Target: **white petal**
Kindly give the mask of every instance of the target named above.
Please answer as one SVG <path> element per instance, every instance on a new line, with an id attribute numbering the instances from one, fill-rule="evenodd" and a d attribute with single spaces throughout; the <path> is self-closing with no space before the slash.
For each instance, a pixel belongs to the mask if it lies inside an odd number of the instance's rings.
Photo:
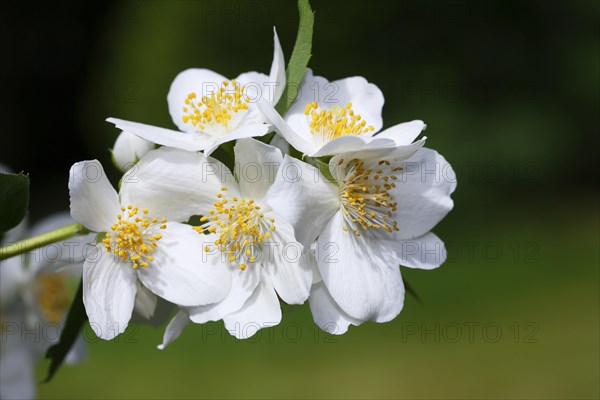
<path id="1" fill-rule="evenodd" d="M 426 137 L 411 144 L 399 146 L 380 148 L 368 148 L 369 144 L 359 151 L 342 153 L 332 157 L 329 163 L 329 170 L 332 176 L 338 181 L 343 180 L 346 176 L 346 166 L 354 159 L 362 160 L 367 168 L 373 168 L 377 169 L 377 163 L 383 159 L 391 162 L 396 163 L 406 160 L 413 156 L 416 152 L 422 148 L 425 143 Z"/>
<path id="2" fill-rule="evenodd" d="M 167 223 L 167 228 L 161 231 L 163 237 L 157 244 L 156 248 L 152 253 L 154 259 L 147 268 L 138 268 L 138 277 L 146 287 L 159 296 L 170 302 L 182 306 L 198 306 L 217 302 L 223 299 L 230 290 L 231 282 L 230 273 L 220 264 L 211 261 L 215 258 L 206 257 L 203 253 L 203 247 L 206 241 L 205 237 L 194 231 L 190 225 L 178 223 Z"/>
<path id="3" fill-rule="evenodd" d="M 312 284 L 313 286 L 317 283 L 321 282 L 322 278 L 318 267 L 316 249 L 318 245 L 315 241 L 309 248 L 305 248 L 305 250 L 308 255 L 312 270 L 313 274 Z"/>
<path id="4" fill-rule="evenodd" d="M 90 230 L 96 232 L 101 232 L 109 230 L 111 225 L 116 221 L 117 214 L 121 211 L 117 193 L 109 182 L 101 165 L 96 159 L 92 161 L 84 161 L 76 163 L 71 167 L 69 178 L 70 210 L 72 218 L 77 221 Z"/>
<path id="5" fill-rule="evenodd" d="M 265 74 L 253 71 L 243 73 L 236 77 L 235 81 L 244 88 L 242 93 L 249 98 L 248 105 L 248 110 L 239 125 L 245 125 L 262 124 L 266 122 L 264 116 L 257 108 L 256 103 L 260 98 L 264 98 L 268 101 L 274 96 L 276 88 L 275 84 L 272 84 L 269 77 Z"/>
<path id="6" fill-rule="evenodd" d="M 316 324 L 323 330 L 331 334 L 340 335 L 346 333 L 350 325 L 359 326 L 363 321 L 351 317 L 342 310 L 334 301 L 323 282 L 319 282 L 312 287 L 309 303 L 313 318 Z"/>
<path id="7" fill-rule="evenodd" d="M 328 109 L 335 105 L 344 107 L 351 101 L 354 112 L 360 115 L 367 125 L 372 125 L 375 129 L 368 134 L 362 135 L 367 137 L 380 130 L 382 126 L 382 110 L 384 102 L 383 94 L 377 86 L 368 82 L 365 78 L 358 76 L 346 78 L 330 82 L 321 76 L 314 76 L 308 69 L 300 87 L 300 94 L 299 98 L 286 113 L 285 119 L 292 128 L 298 131 L 309 131 L 307 118 L 304 114 L 306 105 L 314 101 L 318 103 L 320 108 Z"/>
<path id="8" fill-rule="evenodd" d="M 283 161 L 283 157 L 279 149 L 250 138 L 238 140 L 234 148 L 235 159 L 236 163 L 236 175 L 239 183 L 241 195 L 246 198 L 251 198 L 258 202 L 262 200 L 275 180 L 279 167 Z"/>
<path id="9" fill-rule="evenodd" d="M 154 310 L 154 313 L 149 319 L 142 316 L 136 312 L 133 313 L 130 323 L 133 324 L 148 325 L 157 328 L 162 327 L 168 321 L 172 314 L 172 312 L 175 307 L 172 303 L 170 303 L 163 299 L 153 294 L 157 300 L 156 306 Z M 143 288 L 149 292 L 149 290 L 145 287 Z"/>
<path id="10" fill-rule="evenodd" d="M 398 222 L 399 232 L 395 232 L 395 239 L 411 239 L 421 236 L 431 230 L 453 207 L 453 201 L 450 196 L 456 188 L 456 176 L 450 165 L 440 154 L 430 149 L 422 148 L 415 155 L 402 164 L 403 169 L 398 175 L 395 188 L 390 193 L 398 204 L 394 219 Z"/>
<path id="11" fill-rule="evenodd" d="M 337 88 L 326 79 L 320 76 L 315 76 L 310 68 L 307 68 L 306 72 L 300 85 L 297 98 L 292 104 L 284 116 L 285 120 L 294 131 L 301 135 L 312 143 L 312 136 L 310 133 L 309 121 L 308 117 L 304 114 L 306 105 L 316 101 L 319 105 L 328 108 L 332 105 L 339 103 L 336 96 Z"/>
<path id="12" fill-rule="evenodd" d="M 309 297 L 312 280 L 312 271 L 309 258 L 305 251 L 303 246 L 295 240 L 294 231 L 291 225 L 274 212 L 265 213 L 265 217 L 275 219 L 276 230 L 271 232 L 271 238 L 263 243 L 262 262 L 263 267 L 270 279 L 280 297 L 288 304 L 302 304 Z"/>
<path id="13" fill-rule="evenodd" d="M 313 142 L 313 140 L 308 130 L 295 130 L 283 119 L 275 109 L 272 104 L 264 99 L 260 99 L 257 103 L 257 106 L 264 115 L 265 119 L 274 126 L 277 131 L 285 138 L 290 145 L 302 153 L 311 155 L 319 149 Z"/>
<path id="14" fill-rule="evenodd" d="M 261 98 L 270 103 L 270 101 L 276 93 L 277 88 L 276 83 L 272 83 L 267 75 L 257 72 L 244 72 L 234 79 L 243 87 L 243 94 L 249 98 L 248 105 L 248 110 L 240 124 L 246 125 L 268 123 L 263 114 L 257 109 L 257 103 Z"/>
<path id="15" fill-rule="evenodd" d="M 214 143 L 214 138 L 206 133 L 197 133 L 193 132 L 187 133 L 163 128 L 145 124 L 113 118 L 109 118 L 105 121 L 112 123 L 118 128 L 128 132 L 153 143 L 189 151 L 199 151 L 209 147 Z"/>
<path id="16" fill-rule="evenodd" d="M 430 232 L 422 236 L 414 239 L 400 241 L 396 247 L 396 253 L 398 254 L 400 264 L 407 267 L 427 270 L 434 269 L 438 267 L 445 262 L 447 255 L 444 243 L 441 239 L 434 234 Z"/>
<path id="17" fill-rule="evenodd" d="M 217 321 L 222 319 L 227 315 L 240 310 L 256 288 L 260 279 L 260 265 L 249 266 L 244 272 L 238 267 L 229 263 L 224 263 L 218 268 L 229 268 L 232 278 L 231 288 L 227 296 L 221 301 L 217 303 L 204 306 L 189 308 L 188 310 L 191 320 L 196 323 L 204 323 L 210 321 Z M 220 253 L 213 256 L 216 257 L 221 257 Z"/>
<path id="18" fill-rule="evenodd" d="M 158 299 L 157 296 L 144 286 L 138 280 L 138 287 L 135 302 L 134 308 L 137 313 L 143 317 L 150 320 L 153 316 L 156 309 Z"/>
<path id="19" fill-rule="evenodd" d="M 96 235 L 94 233 L 85 235 L 77 235 L 64 241 L 56 243 L 34 250 L 28 260 L 29 262 L 28 272 L 31 277 L 42 271 L 47 273 L 64 272 L 70 276 L 80 278 L 82 271 L 82 263 L 90 246 L 94 245 Z M 36 236 L 75 222 L 68 212 L 59 212 L 43 219 L 34 225 L 30 231 L 30 236 Z"/>
<path id="20" fill-rule="evenodd" d="M 239 75 L 234 80 L 243 87 L 245 87 L 243 93 L 250 98 L 250 103 L 256 102 L 258 98 L 263 97 L 270 101 L 270 94 L 274 94 L 275 86 L 269 87 L 270 83 L 269 76 L 263 73 L 253 71 L 249 72 L 246 72 Z"/>
<path id="21" fill-rule="evenodd" d="M 18 241 L 25 238 L 25 234 L 28 226 L 28 218 L 26 215 L 23 220 L 15 227 L 4 233 L 2 240 L 3 243 L 9 243 Z M 4 166 L 0 162 L 0 173 L 12 173 L 10 172 L 3 172 L 1 168 Z"/>
<path id="22" fill-rule="evenodd" d="M 305 246 L 309 247 L 322 230 L 326 223 L 340 207 L 337 185 L 326 181 L 317 168 L 294 158 L 285 155 L 275 182 L 269 191 L 265 199 L 272 209 L 293 226 L 296 239 Z"/>
<path id="23" fill-rule="evenodd" d="M 375 138 L 385 138 L 392 139 L 398 146 L 411 144 L 419 135 L 426 127 L 425 123 L 420 120 L 414 120 L 409 122 L 399 124 L 391 127 L 376 135 Z"/>
<path id="24" fill-rule="evenodd" d="M 174 123 L 181 131 L 188 132 L 192 132 L 197 131 L 195 127 L 189 124 L 185 124 L 182 119 L 184 113 L 185 101 L 189 93 L 195 92 L 198 98 L 211 93 L 218 90 L 227 78 L 217 73 L 207 69 L 203 69 L 191 68 L 183 71 L 176 76 L 170 87 L 167 97 L 169 112 Z"/>
<path id="25" fill-rule="evenodd" d="M 58 212 L 51 215 L 42 219 L 34 224 L 28 232 L 29 236 L 36 236 L 75 222 L 71 216 L 69 212 L 64 211 L 62 212 Z"/>
<path id="26" fill-rule="evenodd" d="M 137 289 L 135 272 L 129 265 L 117 261 L 118 257 L 99 249 L 86 259 L 83 268 L 83 300 L 90 323 L 90 325 L 98 337 L 107 340 L 112 339 L 121 333 L 126 329 L 132 314 Z"/>
<path id="27" fill-rule="evenodd" d="M 21 343 L 16 347 L 8 348 L 8 343 L 2 342 L 2 357 L 0 357 L 0 398 L 4 399 L 27 400 L 35 398 L 35 370 L 34 357 L 28 350 L 26 343 Z"/>
<path id="28" fill-rule="evenodd" d="M 279 149 L 283 155 L 288 154 L 289 154 L 290 150 L 290 146 L 288 142 L 284 139 L 282 135 L 278 133 L 276 133 L 272 138 L 269 144 Z"/>
<path id="29" fill-rule="evenodd" d="M 114 147 L 112 150 L 113 159 L 119 167 L 121 171 L 125 171 L 132 167 L 136 161 L 143 157 L 146 153 L 154 148 L 154 144 L 131 133 L 124 131 L 122 131 L 117 138 L 115 142 Z"/>
<path id="30" fill-rule="evenodd" d="M 84 360 L 87 356 L 87 347 L 83 336 L 79 336 L 67 354 L 65 360 L 65 364 L 70 365 L 78 364 Z"/>
<path id="31" fill-rule="evenodd" d="M 279 324 L 282 316 L 279 301 L 271 283 L 266 273 L 261 268 L 260 275 L 260 282 L 251 296 L 240 310 L 227 316 L 223 319 L 226 327 L 230 334 L 239 339 L 245 339 L 254 335 L 258 330 Z"/>
<path id="32" fill-rule="evenodd" d="M 160 350 L 162 350 L 168 345 L 178 338 L 190 321 L 188 315 L 185 311 L 179 311 L 173 318 L 169 323 L 167 327 L 163 336 L 163 343 L 156 347 Z"/>
<path id="33" fill-rule="evenodd" d="M 140 208 L 147 208 L 151 214 L 157 218 L 165 217 L 169 221 L 185 222 L 193 215 L 207 214 L 208 209 L 213 208 L 213 203 L 224 181 L 234 182 L 233 175 L 223 164 L 202 154 L 170 148 L 163 147 L 149 153 L 133 168 L 124 175 L 120 192 L 123 204 L 131 204 Z M 235 190 L 235 186 L 230 190 Z"/>
<path id="34" fill-rule="evenodd" d="M 377 137 L 373 138 L 369 138 L 361 136 L 348 135 L 336 138 L 320 147 L 312 156 L 317 157 L 339 154 L 341 153 L 354 152 L 371 149 L 391 148 L 395 146 L 395 142 L 393 140 L 384 138 L 378 139 Z"/>
<path id="35" fill-rule="evenodd" d="M 4 306 L 17 299 L 17 294 L 24 283 L 25 285 L 30 278 L 30 276 L 24 268 L 24 263 L 23 256 L 19 255 L 20 256 L 15 256 L 1 262 L 0 267 L 0 303 Z"/>
<path id="36" fill-rule="evenodd" d="M 217 139 L 211 147 L 206 149 L 204 153 L 207 155 L 209 155 L 220 145 L 224 143 L 236 140 L 245 138 L 258 137 L 263 136 L 269 132 L 269 126 L 265 124 L 261 123 L 253 123 L 253 124 L 242 126 L 236 129 Z"/>
<path id="37" fill-rule="evenodd" d="M 343 231 L 343 212 L 338 212 L 327 225 L 318 240 L 317 255 L 317 260 L 323 280 L 334 300 L 345 312 L 354 318 L 365 321 L 370 320 L 380 322 L 386 322 L 397 316 L 402 309 L 404 296 L 404 288 L 398 264 L 398 258 L 392 248 L 396 246 L 395 242 L 374 239 L 370 239 L 368 232 L 363 232 L 359 238 L 352 231 Z"/>
<path id="38" fill-rule="evenodd" d="M 275 27 L 273 28 L 274 36 L 274 54 L 269 76 L 270 83 L 275 83 L 276 85 L 273 99 L 270 99 L 272 104 L 276 105 L 280 98 L 284 90 L 286 83 L 286 73 L 285 62 L 282 48 Z"/>
<path id="39" fill-rule="evenodd" d="M 339 90 L 334 96 L 339 102 L 339 106 L 344 106 L 350 102 L 352 103 L 352 109 L 364 119 L 369 127 L 370 125 L 374 127 L 373 133 L 378 132 L 381 128 L 383 124 L 382 119 L 382 110 L 384 102 L 384 98 L 380 89 L 375 84 L 369 83 L 364 77 L 356 76 L 330 82 Z"/>

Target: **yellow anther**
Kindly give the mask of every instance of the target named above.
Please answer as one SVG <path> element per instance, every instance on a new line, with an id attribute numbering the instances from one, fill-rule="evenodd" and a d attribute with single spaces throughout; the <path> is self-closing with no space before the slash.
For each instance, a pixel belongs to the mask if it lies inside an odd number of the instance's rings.
<path id="1" fill-rule="evenodd" d="M 323 139 L 329 141 L 341 136 L 350 135 L 360 135 L 373 130 L 373 126 L 366 126 L 366 121 L 364 121 L 360 115 L 354 113 L 352 109 L 352 103 L 348 103 L 345 108 L 336 105 L 327 110 L 322 109 L 318 110 L 318 105 L 315 101 L 307 104 L 305 108 L 305 115 L 310 115 L 309 124 L 311 134 L 317 134 L 321 135 Z"/>
<path id="2" fill-rule="evenodd" d="M 213 203 L 215 209 L 209 211 L 210 217 L 201 217 L 201 221 L 204 225 L 201 232 L 198 228 L 198 232 L 202 233 L 206 230 L 212 233 L 218 233 L 218 238 L 213 242 L 220 250 L 228 255 L 227 262 L 234 262 L 244 255 L 251 256 L 251 259 L 255 259 L 252 255 L 253 250 L 249 247 L 264 242 L 265 233 L 269 237 L 268 231 L 275 229 L 273 217 L 269 219 L 270 223 L 266 221 L 264 214 L 260 212 L 261 206 L 257 205 L 253 199 L 223 198 L 223 192 L 227 191 L 227 187 L 222 187 L 221 192 L 216 195 L 218 200 Z"/>
<path id="3" fill-rule="evenodd" d="M 222 86 L 215 92 L 203 97 L 198 101 L 195 100 L 196 94 L 191 92 L 184 101 L 185 106 L 182 108 L 185 114 L 181 117 L 184 123 L 189 123 L 197 128 L 204 130 L 206 126 L 214 127 L 219 126 L 227 128 L 236 113 L 248 110 L 248 106 L 249 98 L 242 95 L 245 88 L 233 81 L 222 81 Z"/>
<path id="4" fill-rule="evenodd" d="M 375 170 L 366 168 L 363 161 L 354 158 L 348 165 L 346 178 L 340 182 L 339 193 L 342 204 L 344 217 L 347 225 L 343 226 L 344 231 L 352 230 L 356 236 L 361 236 L 359 228 L 365 231 L 369 229 L 382 229 L 389 232 L 398 230 L 397 222 L 387 218 L 391 218 L 396 210 L 397 203 L 393 201 L 393 197 L 389 192 L 395 185 L 388 183 L 390 179 L 394 180 L 398 178 L 392 172 L 396 167 L 388 167 L 392 164 L 387 160 L 380 160 L 377 164 L 385 168 Z"/>
<path id="5" fill-rule="evenodd" d="M 150 242 L 162 239 L 162 235 L 156 235 L 150 236 L 148 229 L 155 229 L 154 227 L 150 227 L 150 223 L 157 223 L 157 218 L 149 219 L 145 217 L 141 217 L 137 216 L 139 208 L 129 205 L 121 209 L 131 210 L 126 214 L 127 218 L 124 218 L 121 214 L 117 215 L 117 222 L 110 227 L 114 234 L 107 233 L 103 241 L 106 250 L 117 255 L 124 261 L 128 261 L 132 262 L 135 269 L 141 266 L 145 268 L 149 266 L 148 262 L 154 260 L 149 254 L 156 248 L 156 244 Z M 166 225 L 163 224 L 159 229 L 166 229 Z M 144 215 L 148 213 L 147 209 L 142 210 Z"/>

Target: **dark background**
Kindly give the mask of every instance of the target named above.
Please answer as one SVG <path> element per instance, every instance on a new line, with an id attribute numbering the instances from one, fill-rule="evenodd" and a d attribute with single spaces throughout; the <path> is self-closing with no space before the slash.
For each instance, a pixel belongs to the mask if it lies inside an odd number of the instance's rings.
<path id="1" fill-rule="evenodd" d="M 155 395 L 361 397 L 598 397 L 598 166 L 600 1 L 315 1 L 316 16 L 311 69 L 331 80 L 359 74 L 381 87 L 385 97 L 384 126 L 418 118 L 427 122 L 428 145 L 443 154 L 453 165 L 459 178 L 455 209 L 435 230 L 448 244 L 450 259 L 438 272 L 402 271 L 424 300 L 422 305 L 409 298 L 401 316 L 393 323 L 356 328 L 330 346 L 316 346 L 311 337 L 296 344 L 274 345 L 264 338 L 257 344 L 213 341 L 211 346 L 198 346 L 199 327 L 193 327 L 167 352 L 155 354 L 161 331 L 142 330 L 136 346 L 110 343 L 94 344 L 88 365 L 64 371 L 54 383 L 41 389 L 44 396 L 68 396 L 89 385 L 104 396 Z M 98 157 L 115 179 L 108 151 L 119 132 L 103 120 L 111 116 L 172 128 L 165 97 L 174 75 L 189 67 L 207 67 L 229 77 L 252 70 L 268 73 L 272 55 L 272 26 L 276 26 L 288 61 L 298 27 L 294 1 L 121 1 L 33 4 L 12 2 L 1 5 L 0 117 L 3 124 L 0 162 L 30 174 L 32 191 L 30 213 L 33 220 L 68 207 L 67 177 L 72 163 Z M 144 363 L 163 362 L 176 366 L 172 378 L 181 385 L 170 393 L 151 381 L 130 385 L 116 375 L 137 364 L 127 362 L 112 370 L 122 351 L 130 351 Z M 472 321 L 500 324 L 506 334 L 498 343 L 480 339 L 471 344 L 463 335 L 457 343 L 420 334 L 422 321 L 429 327 Z M 203 393 L 194 392 L 186 380 L 195 364 L 189 353 L 208 357 L 201 368 L 208 386 Z M 534 344 L 506 338 L 515 322 L 537 326 Z M 312 326 L 306 306 L 283 321 L 300 321 L 306 333 Z M 243 376 L 241 385 L 227 386 L 227 362 Z M 114 389 L 89 382 L 93 373 L 110 374 Z M 245 364 L 256 356 L 271 379 Z M 270 367 L 294 358 L 289 375 Z M 416 323 L 418 333 L 406 339 L 407 323 Z M 300 379 L 312 380 L 310 385 L 298 386 Z"/>

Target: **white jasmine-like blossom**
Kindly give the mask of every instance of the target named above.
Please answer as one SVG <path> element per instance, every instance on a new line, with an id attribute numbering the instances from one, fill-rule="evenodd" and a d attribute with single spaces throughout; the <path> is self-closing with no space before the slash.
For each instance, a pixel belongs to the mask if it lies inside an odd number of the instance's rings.
<path id="1" fill-rule="evenodd" d="M 144 168 L 143 160 L 159 149 L 147 154 L 140 162 L 140 167 L 131 170 L 124 175 L 119 195 L 111 186 L 100 163 L 95 160 L 76 163 L 71 167 L 69 186 L 71 201 L 71 216 L 92 232 L 103 233 L 104 237 L 96 246 L 96 252 L 89 252 L 83 266 L 83 300 L 91 326 L 97 335 L 104 339 L 112 339 L 126 329 L 137 301 L 139 309 L 149 315 L 156 303 L 155 294 L 176 305 L 191 306 L 206 305 L 222 300 L 229 291 L 231 279 L 227 271 L 203 261 L 199 237 L 192 227 L 179 221 L 186 221 L 193 213 L 184 207 L 178 207 L 168 193 L 153 190 L 153 182 L 165 180 L 177 182 L 178 172 L 176 163 L 165 163 L 157 174 Z M 138 174 L 147 178 L 145 183 L 138 182 Z M 144 296 L 135 296 L 145 288 L 153 293 L 144 292 Z M 142 191 L 147 197 L 137 196 Z"/>
<path id="2" fill-rule="evenodd" d="M 124 172 L 130 168 L 149 151 L 154 148 L 154 144 L 133 134 L 123 130 L 116 139 L 112 152 L 113 160 L 120 170 Z"/>
<path id="3" fill-rule="evenodd" d="M 384 102 L 383 94 L 377 86 L 358 76 L 346 78 L 331 82 L 320 76 L 315 76 L 308 68 L 300 87 L 298 99 L 289 109 L 283 119 L 269 102 L 259 100 L 258 105 L 265 117 L 288 142 L 301 153 L 315 157 L 339 154 L 345 152 L 410 145 L 425 127 L 424 121 L 416 120 L 396 125 L 378 133 L 382 127 L 382 110 Z"/>
<path id="4" fill-rule="evenodd" d="M 58 341 L 73 293 L 70 287 L 80 278 L 84 252 L 84 245 L 94 238 L 88 235 L 72 238 L 64 242 L 37 249 L 27 254 L 13 257 L 1 262 L 0 269 L 0 376 L 0 399 L 30 399 L 35 397 L 35 368 L 37 360 L 43 355 L 50 346 Z M 30 229 L 26 229 L 26 222 L 22 222 L 18 227 L 6 233 L 2 241 L 8 244 L 29 235 L 35 235 L 73 222 L 67 214 L 58 214 L 41 221 Z M 77 363 L 85 354 L 83 342 L 78 340 L 67 356 L 67 363 Z"/>
<path id="5" fill-rule="evenodd" d="M 180 73 L 173 82 L 167 97 L 170 114 L 179 131 L 172 130 L 114 118 L 106 119 L 118 128 L 157 144 L 192 151 L 203 151 L 208 155 L 223 143 L 242 138 L 262 136 L 269 131 L 269 126 L 256 107 L 256 102 L 261 99 L 274 106 L 281 97 L 286 83 L 284 58 L 277 34 L 274 28 L 274 55 L 269 76 L 256 72 L 241 73 L 237 78 L 230 80 L 217 73 L 207 69 L 188 69 Z"/>
<path id="6" fill-rule="evenodd" d="M 271 193 L 270 189 L 283 158 L 279 149 L 252 139 L 239 139 L 234 148 L 236 163 L 236 177 L 221 163 L 200 153 L 193 153 L 164 147 L 147 155 L 138 165 L 141 172 L 136 175 L 140 185 L 152 192 L 168 193 L 172 207 L 194 209 L 194 214 L 201 216 L 201 225 L 195 228 L 202 243 L 203 256 L 212 267 L 228 271 L 232 277 L 231 289 L 225 298 L 213 304 L 196 307 L 184 307 L 168 327 L 162 347 L 178 336 L 189 320 L 198 323 L 223 319 L 229 332 L 238 338 L 250 337 L 262 328 L 278 324 L 282 318 L 278 297 L 290 304 L 301 304 L 308 298 L 312 279 L 311 267 L 304 255 L 303 246 L 296 241 L 292 226 L 269 207 L 267 201 Z M 177 162 L 179 171 L 174 180 L 156 179 L 149 186 L 146 181 L 152 176 L 160 175 L 167 162 Z M 150 196 L 142 190 L 137 196 Z"/>
<path id="7" fill-rule="evenodd" d="M 455 174 L 445 159 L 435 151 L 421 147 L 422 141 L 413 145 L 341 154 L 330 159 L 329 170 L 336 182 L 328 182 L 310 165 L 286 156 L 268 200 L 269 205 L 293 225 L 298 239 L 306 246 L 316 240 L 316 260 L 318 271 L 309 301 L 315 322 L 323 329 L 335 334 L 345 333 L 350 325 L 358 325 L 365 321 L 387 322 L 396 317 L 403 307 L 404 288 L 398 264 L 413 268 L 430 269 L 438 267 L 445 259 L 444 243 L 430 231 L 454 206 L 450 196 L 456 186 Z M 299 179 L 285 179 L 283 171 L 298 170 Z"/>

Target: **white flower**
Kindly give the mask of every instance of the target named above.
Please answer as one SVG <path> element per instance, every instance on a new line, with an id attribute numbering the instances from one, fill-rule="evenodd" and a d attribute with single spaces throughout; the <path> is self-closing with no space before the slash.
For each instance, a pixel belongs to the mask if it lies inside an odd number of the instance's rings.
<path id="1" fill-rule="evenodd" d="M 176 337 L 187 323 L 189 317 L 193 322 L 201 323 L 223 319 L 230 333 L 239 338 L 247 338 L 262 328 L 278 324 L 281 319 L 281 310 L 277 295 L 289 304 L 301 304 L 308 298 L 313 275 L 310 265 L 304 256 L 303 246 L 295 240 L 293 227 L 267 205 L 271 187 L 283 158 L 279 149 L 249 138 L 238 141 L 234 149 L 236 161 L 236 180 L 230 171 L 221 163 L 200 153 L 194 153 L 161 147 L 161 159 L 172 158 L 180 161 L 176 183 L 164 179 L 156 180 L 152 185 L 154 192 L 168 192 L 174 208 L 194 208 L 194 214 L 201 215 L 202 226 L 195 227 L 203 244 L 204 256 L 212 266 L 232 274 L 232 285 L 228 295 L 222 300 L 213 304 L 197 307 L 182 307 L 183 311 L 170 324 L 165 335 L 165 345 Z M 160 159 L 146 156 L 139 164 L 141 169 L 151 170 L 160 175 L 162 165 Z M 147 173 L 137 175 L 141 186 L 146 186 Z"/>
<path id="2" fill-rule="evenodd" d="M 27 399 L 35 397 L 35 366 L 38 358 L 44 354 L 49 346 L 57 342 L 73 293 L 69 289 L 70 283 L 75 283 L 81 274 L 81 265 L 83 261 L 84 245 L 94 238 L 87 235 L 72 238 L 66 241 L 37 249 L 25 255 L 13 257 L 2 262 L 0 266 L 0 332 L 2 337 L 0 351 L 0 398 Z M 24 237 L 45 232 L 73 222 L 67 214 L 59 214 L 41 221 L 30 230 L 25 228 L 26 222 L 8 232 L 3 240 L 6 244 Z M 68 363 L 78 362 L 85 355 L 85 346 L 79 339 L 66 357 Z"/>
<path id="3" fill-rule="evenodd" d="M 137 293 L 142 287 L 174 304 L 188 306 L 204 305 L 216 302 L 224 298 L 229 291 L 231 280 L 227 272 L 203 261 L 199 237 L 192 227 L 178 221 L 186 221 L 193 212 L 176 204 L 168 193 L 153 190 L 157 181 L 167 181 L 174 185 L 178 183 L 177 159 L 163 163 L 159 172 L 146 168 L 144 161 L 149 156 L 151 160 L 163 152 L 156 150 L 150 152 L 138 163 L 139 168 L 131 169 L 124 176 L 119 195 L 111 186 L 99 162 L 95 160 L 76 163 L 71 167 L 69 186 L 71 201 L 71 216 L 91 231 L 105 234 L 104 238 L 96 247 L 97 251 L 88 253 L 83 268 L 83 299 L 90 324 L 98 336 L 104 339 L 112 339 L 126 329 L 133 311 Z M 152 295 L 144 293 L 146 308 L 153 307 Z M 145 176 L 144 183 L 138 180 L 138 176 Z"/>
<path id="4" fill-rule="evenodd" d="M 112 150 L 113 160 L 121 171 L 125 171 L 130 168 L 149 151 L 154 148 L 154 144 L 131 133 L 124 131 L 119 134 Z"/>
<path id="5" fill-rule="evenodd" d="M 243 73 L 233 80 L 229 80 L 221 75 L 208 69 L 189 69 L 180 73 L 173 82 L 167 97 L 169 111 L 174 123 L 181 131 L 177 131 L 108 117 L 107 121 L 115 124 L 118 128 L 136 135 L 149 141 L 162 145 L 192 151 L 204 150 L 207 155 L 223 143 L 246 137 L 262 136 L 269 131 L 269 126 L 256 107 L 256 101 L 261 98 L 270 104 L 276 104 L 283 92 L 286 83 L 284 58 L 277 34 L 274 28 L 274 56 L 269 76 L 256 72 Z"/>
<path id="6" fill-rule="evenodd" d="M 329 164 L 331 175 L 337 182 L 326 182 L 322 176 L 317 180 L 314 167 L 286 156 L 277 179 L 272 188 L 268 203 L 294 226 L 297 238 L 308 247 L 316 238 L 316 261 L 321 279 L 317 276 L 309 299 L 315 322 L 322 328 L 336 334 L 345 333 L 350 324 L 358 325 L 364 321 L 386 322 L 397 316 L 403 307 L 404 289 L 398 264 L 413 268 L 433 269 L 445 261 L 444 243 L 430 231 L 454 206 L 450 195 L 456 187 L 455 173 L 445 159 L 435 151 L 423 148 L 420 142 L 413 145 L 343 154 L 333 157 Z M 283 178 L 282 172 L 292 167 L 301 173 L 298 181 Z"/>
<path id="7" fill-rule="evenodd" d="M 287 112 L 284 119 L 279 115 L 272 105 L 265 101 L 259 100 L 258 105 L 268 121 L 274 125 L 279 133 L 295 148 L 306 155 L 316 157 L 339 154 L 345 152 L 408 145 L 418 136 L 425 127 L 423 121 L 417 120 L 396 125 L 377 134 L 382 127 L 382 109 L 384 101 L 383 95 L 377 86 L 368 82 L 362 77 L 352 77 L 330 82 L 319 76 L 313 76 L 312 70 L 308 69 L 299 90 L 299 97 Z"/>

